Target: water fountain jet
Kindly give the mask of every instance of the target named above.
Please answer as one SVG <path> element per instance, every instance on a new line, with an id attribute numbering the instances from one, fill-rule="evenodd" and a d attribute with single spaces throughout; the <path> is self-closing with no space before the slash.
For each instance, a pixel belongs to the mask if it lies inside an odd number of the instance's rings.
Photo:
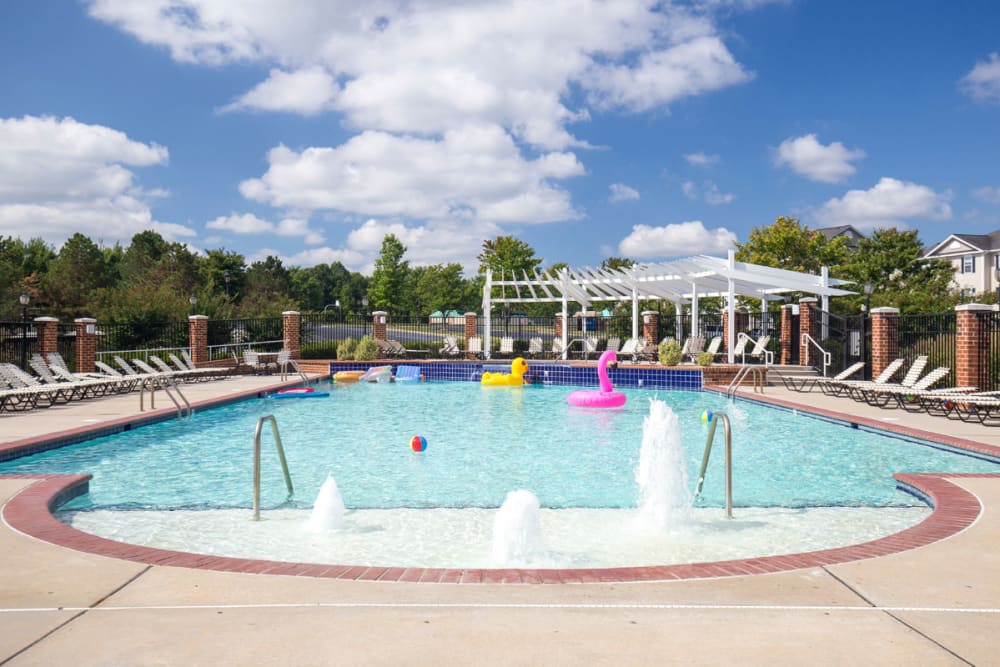
<path id="1" fill-rule="evenodd" d="M 331 473 L 320 488 L 311 514 L 306 527 L 315 531 L 331 530 L 342 527 L 344 522 L 345 506 L 335 480 Z"/>

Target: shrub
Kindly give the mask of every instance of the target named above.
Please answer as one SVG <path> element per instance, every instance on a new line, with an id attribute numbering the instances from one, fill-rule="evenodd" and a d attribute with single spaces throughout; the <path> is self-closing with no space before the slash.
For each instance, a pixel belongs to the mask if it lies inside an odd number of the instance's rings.
<path id="1" fill-rule="evenodd" d="M 658 359 L 660 364 L 667 366 L 674 366 L 678 364 L 682 358 L 681 347 L 674 339 L 661 341 L 658 347 Z"/>
<path id="2" fill-rule="evenodd" d="M 361 338 L 356 347 L 354 353 L 355 360 L 373 360 L 377 358 L 379 350 L 377 342 L 370 336 L 366 335 Z"/>
<path id="3" fill-rule="evenodd" d="M 338 343 L 336 350 L 336 358 L 342 360 L 353 359 L 358 342 L 353 337 L 349 337 Z"/>
<path id="4" fill-rule="evenodd" d="M 698 365 L 705 367 L 709 366 L 713 364 L 715 355 L 711 352 L 705 352 L 698 353 L 696 360 Z"/>

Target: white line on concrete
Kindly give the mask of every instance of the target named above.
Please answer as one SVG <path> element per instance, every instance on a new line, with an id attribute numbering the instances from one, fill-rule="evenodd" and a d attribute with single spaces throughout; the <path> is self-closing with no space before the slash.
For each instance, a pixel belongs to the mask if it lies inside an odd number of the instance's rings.
<path id="1" fill-rule="evenodd" d="M 42 612 L 119 611 L 193 610 L 320 608 L 354 608 L 503 609 L 628 610 L 692 610 L 759 611 L 908 612 L 1000 614 L 1000 608 L 957 608 L 935 607 L 803 605 L 678 604 L 636 603 L 609 604 L 521 603 L 393 603 L 370 602 L 317 602 L 313 603 L 276 603 L 197 605 L 192 604 L 77 607 L 46 607 L 0 608 L 0 613 L 33 613 Z"/>

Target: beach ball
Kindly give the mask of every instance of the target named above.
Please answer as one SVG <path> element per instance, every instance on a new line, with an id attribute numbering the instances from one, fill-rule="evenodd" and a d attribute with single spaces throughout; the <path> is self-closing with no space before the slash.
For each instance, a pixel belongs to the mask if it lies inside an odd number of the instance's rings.
<path id="1" fill-rule="evenodd" d="M 713 413 L 709 410 L 704 410 L 701 414 L 701 420 L 704 422 L 710 422 L 713 417 Z"/>
<path id="2" fill-rule="evenodd" d="M 951 400 L 948 400 L 944 401 L 943 406 L 945 410 L 951 410 L 954 408 L 954 404 Z"/>
<path id="3" fill-rule="evenodd" d="M 909 394 L 905 394 L 903 399 L 907 402 L 911 403 L 915 401 L 916 399 L 915 395 Z"/>
<path id="4" fill-rule="evenodd" d="M 422 436 L 416 435 L 411 439 L 410 444 L 411 449 L 415 452 L 421 452 L 425 451 L 427 444 L 426 439 Z"/>

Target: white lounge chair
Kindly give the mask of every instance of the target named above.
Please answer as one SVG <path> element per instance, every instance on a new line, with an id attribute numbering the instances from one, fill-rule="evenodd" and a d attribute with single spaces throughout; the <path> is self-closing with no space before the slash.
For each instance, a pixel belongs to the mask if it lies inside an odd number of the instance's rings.
<path id="1" fill-rule="evenodd" d="M 468 339 L 467 349 L 468 353 L 473 355 L 474 358 L 481 358 L 483 355 L 483 349 L 482 338 L 478 336 L 473 336 Z"/>
<path id="2" fill-rule="evenodd" d="M 534 358 L 538 358 L 544 354 L 544 344 L 541 337 L 533 337 L 529 340 L 529 344 L 527 352 L 527 356 Z"/>
<path id="3" fill-rule="evenodd" d="M 505 337 L 501 337 L 498 353 L 499 356 L 506 356 L 513 357 L 514 353 L 514 341 L 512 337 Z"/>
<path id="4" fill-rule="evenodd" d="M 848 379 L 852 376 L 861 371 L 865 366 L 865 362 L 856 362 L 836 375 L 830 378 L 825 378 L 821 376 L 811 375 L 798 375 L 780 376 L 785 387 L 790 390 L 801 392 L 810 392 L 822 381 L 831 381 L 835 382 Z"/>

